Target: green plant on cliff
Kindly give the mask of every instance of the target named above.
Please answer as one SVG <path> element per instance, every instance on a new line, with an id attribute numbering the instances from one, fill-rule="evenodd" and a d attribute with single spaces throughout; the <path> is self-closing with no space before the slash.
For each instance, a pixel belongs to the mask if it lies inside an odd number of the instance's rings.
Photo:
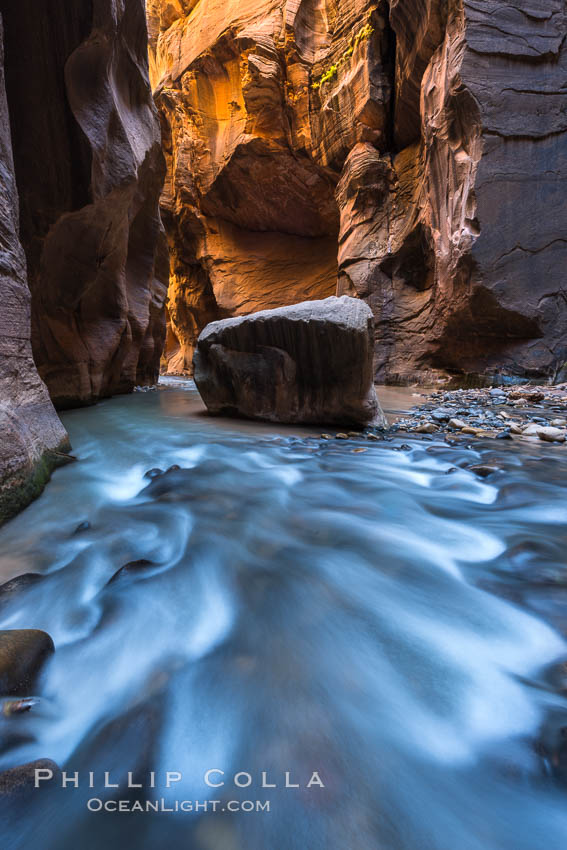
<path id="1" fill-rule="evenodd" d="M 351 37 L 348 47 L 339 58 L 337 62 L 324 71 L 320 77 L 312 83 L 312 90 L 319 90 L 323 84 L 331 80 L 338 75 L 339 68 L 348 61 L 353 54 L 357 46 L 363 41 L 369 38 L 375 31 L 372 25 L 368 23 L 355 35 Z"/>

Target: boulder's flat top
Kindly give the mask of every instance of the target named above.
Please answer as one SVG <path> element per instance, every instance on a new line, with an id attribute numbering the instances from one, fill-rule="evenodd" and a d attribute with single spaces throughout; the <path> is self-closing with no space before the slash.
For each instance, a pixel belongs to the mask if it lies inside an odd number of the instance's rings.
<path id="1" fill-rule="evenodd" d="M 264 322 L 272 320 L 282 320 L 294 322 L 303 322 L 314 321 L 327 322 L 347 328 L 359 325 L 367 319 L 372 319 L 372 312 L 364 301 L 349 296 L 331 297 L 321 300 L 308 301 L 284 307 L 260 311 L 255 313 L 217 321 L 211 323 L 204 329 L 199 338 L 200 342 L 212 341 L 216 336 L 224 330 L 253 322 Z"/>

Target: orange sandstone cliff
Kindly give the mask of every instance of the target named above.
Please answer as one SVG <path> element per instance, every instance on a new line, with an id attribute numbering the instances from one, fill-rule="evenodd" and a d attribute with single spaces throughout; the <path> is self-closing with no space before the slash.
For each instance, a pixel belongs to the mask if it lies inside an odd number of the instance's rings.
<path id="1" fill-rule="evenodd" d="M 558 378 L 566 358 L 567 305 L 562 282 L 566 253 L 565 177 L 567 116 L 561 94 L 567 61 L 565 8 L 561 0 L 262 0 L 147 0 L 152 85 L 161 117 L 167 172 L 162 210 L 170 244 L 169 326 L 166 353 L 169 371 L 189 370 L 196 337 L 209 320 L 337 293 L 356 295 L 369 303 L 376 318 L 375 375 L 379 380 L 423 380 L 448 373 L 499 374 Z"/>

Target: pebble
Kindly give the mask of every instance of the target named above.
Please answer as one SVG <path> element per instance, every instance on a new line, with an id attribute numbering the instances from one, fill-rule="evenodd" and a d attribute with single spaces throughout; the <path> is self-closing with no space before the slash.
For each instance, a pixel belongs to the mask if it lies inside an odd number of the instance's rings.
<path id="1" fill-rule="evenodd" d="M 456 429 L 461 430 L 467 427 L 465 422 L 461 421 L 463 420 L 452 418 L 449 422 L 449 426 Z"/>
<path id="2" fill-rule="evenodd" d="M 438 426 L 433 423 L 429 422 L 430 423 L 424 423 L 418 426 L 417 433 L 426 434 L 430 434 L 434 433 L 439 430 Z"/>
<path id="3" fill-rule="evenodd" d="M 544 401 L 545 395 L 542 391 L 527 389 L 523 389 L 521 390 L 511 390 L 508 394 L 508 398 L 514 400 L 516 399 L 521 400 L 529 401 L 534 403 Z"/>
<path id="4" fill-rule="evenodd" d="M 522 436 L 538 436 L 541 429 L 541 427 L 535 424 L 531 424 L 524 426 L 521 430 Z"/>
<path id="5" fill-rule="evenodd" d="M 538 430 L 538 435 L 541 440 L 548 442 L 565 442 L 566 438 L 566 431 L 558 428 L 550 427 L 540 427 Z"/>
<path id="6" fill-rule="evenodd" d="M 349 435 L 346 433 L 340 432 L 336 434 L 336 439 L 347 440 L 349 439 Z"/>

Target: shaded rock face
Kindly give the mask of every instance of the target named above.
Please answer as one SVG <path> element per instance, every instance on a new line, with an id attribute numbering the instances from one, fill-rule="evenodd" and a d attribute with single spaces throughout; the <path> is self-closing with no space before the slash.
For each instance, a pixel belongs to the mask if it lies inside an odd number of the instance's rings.
<path id="1" fill-rule="evenodd" d="M 373 382 L 372 364 L 373 352 L 373 316 L 368 306 L 358 299 L 330 297 L 324 300 L 308 302 L 212 323 L 200 334 L 194 356 L 195 382 L 209 411 L 214 414 L 236 415 L 284 423 L 351 424 L 357 425 L 384 424 L 384 418 L 379 406 Z"/>
<path id="2" fill-rule="evenodd" d="M 561 276 L 567 253 L 565 238 L 566 116 L 562 103 L 567 54 L 565 4 L 559 0 L 281 0 L 148 0 L 152 76 L 161 116 L 168 168 L 163 203 L 172 252 L 167 353 L 175 369 L 187 367 L 198 331 L 210 320 L 326 294 L 337 284 L 337 293 L 358 296 L 370 305 L 376 319 L 375 376 L 381 380 L 424 380 L 449 373 L 503 374 L 554 379 L 565 369 L 567 316 Z"/>
<path id="3" fill-rule="evenodd" d="M 339 251 L 339 291 L 359 294 L 369 301 L 377 318 L 377 377 L 406 379 L 438 371 L 556 377 L 565 360 L 566 306 L 559 279 L 566 243 L 561 235 L 567 223 L 564 203 L 567 150 L 564 115 L 558 105 L 566 61 L 564 4 L 557 2 L 447 2 L 396 0 L 390 4 L 390 21 L 397 40 L 393 154 L 380 157 L 371 146 L 353 148 L 341 179 L 342 230 Z"/>
<path id="4" fill-rule="evenodd" d="M 40 492 L 59 456 L 69 448 L 67 435 L 55 412 L 46 388 L 38 374 L 33 361 L 30 339 L 30 295 L 27 284 L 25 256 L 18 237 L 18 199 L 15 180 L 3 71 L 2 28 L 0 21 L 0 310 L 0 524 L 22 507 Z"/>
<path id="5" fill-rule="evenodd" d="M 27 256 L 29 285 L 32 295 L 32 346 L 37 367 L 58 407 L 80 404 L 155 381 L 165 332 L 164 303 L 167 274 L 166 248 L 158 206 L 164 171 L 158 122 L 148 81 L 147 32 L 143 0 L 86 0 L 80 3 L 64 0 L 38 4 L 32 0 L 0 0 L 5 32 L 6 80 L 20 209 L 20 236 Z"/>

